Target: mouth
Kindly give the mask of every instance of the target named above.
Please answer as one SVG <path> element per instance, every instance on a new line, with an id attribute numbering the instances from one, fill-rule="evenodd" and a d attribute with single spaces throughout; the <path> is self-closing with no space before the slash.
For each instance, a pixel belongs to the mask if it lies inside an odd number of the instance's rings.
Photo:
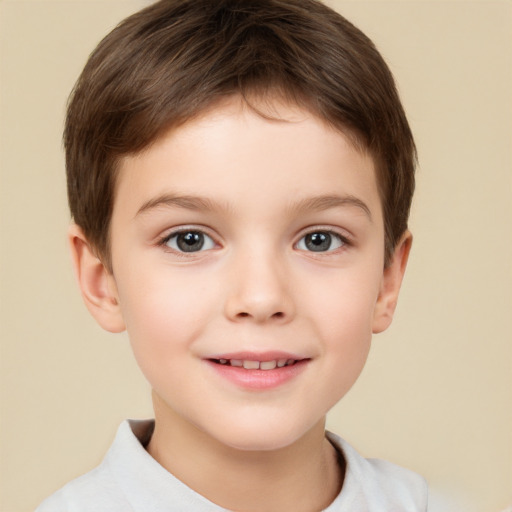
<path id="1" fill-rule="evenodd" d="M 267 371 L 285 367 L 292 366 L 305 359 L 282 358 L 262 361 L 251 359 L 228 359 L 220 358 L 218 359 L 208 359 L 213 363 L 225 366 L 229 366 L 233 367 L 242 368 L 246 370 L 260 370 Z"/>
<path id="2" fill-rule="evenodd" d="M 293 380 L 306 371 L 312 359 L 291 354 L 275 353 L 259 354 L 249 353 L 225 354 L 210 357 L 205 360 L 215 373 L 240 388 L 255 391 L 263 391 L 278 388 L 288 382 Z"/>

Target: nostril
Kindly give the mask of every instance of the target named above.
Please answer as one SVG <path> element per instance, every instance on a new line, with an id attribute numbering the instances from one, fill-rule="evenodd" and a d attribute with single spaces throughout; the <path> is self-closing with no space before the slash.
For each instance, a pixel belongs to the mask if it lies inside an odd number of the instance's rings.
<path id="1" fill-rule="evenodd" d="M 270 318 L 281 319 L 279 318 L 284 318 L 285 314 L 282 312 L 277 312 L 273 314 L 272 314 Z M 246 318 L 251 316 L 252 315 L 246 312 L 239 312 L 237 315 L 238 318 Z"/>

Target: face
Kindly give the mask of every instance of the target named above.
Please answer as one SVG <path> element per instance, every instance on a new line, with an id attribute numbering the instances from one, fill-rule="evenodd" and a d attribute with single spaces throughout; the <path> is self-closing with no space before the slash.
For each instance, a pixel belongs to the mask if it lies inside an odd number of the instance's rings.
<path id="1" fill-rule="evenodd" d="M 354 148 L 343 134 L 329 127 L 305 110 L 275 102 L 279 120 L 268 120 L 253 112 L 236 98 L 222 104 L 168 134 L 144 152 L 124 159 L 121 164 L 111 227 L 112 271 L 109 285 L 130 338 L 136 358 L 159 403 L 156 420 L 173 417 L 228 446 L 243 449 L 275 449 L 293 443 L 316 425 L 355 382 L 366 360 L 373 331 L 382 330 L 382 305 L 385 288 L 383 219 L 372 158 Z"/>

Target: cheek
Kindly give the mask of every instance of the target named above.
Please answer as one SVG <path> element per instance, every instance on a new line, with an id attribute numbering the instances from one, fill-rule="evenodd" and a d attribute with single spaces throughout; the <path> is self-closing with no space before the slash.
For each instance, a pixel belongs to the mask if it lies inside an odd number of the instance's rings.
<path id="1" fill-rule="evenodd" d="M 322 341 L 321 348 L 325 356 L 325 372 L 332 377 L 326 381 L 333 395 L 338 395 L 334 401 L 340 398 L 352 385 L 359 375 L 366 361 L 372 338 L 373 315 L 378 293 L 379 273 L 367 267 L 359 273 L 339 271 L 321 286 L 315 286 L 307 296 L 307 302 L 303 304 L 303 309 L 315 313 L 309 319 L 310 323 L 316 331 L 316 336 Z"/>
<path id="2" fill-rule="evenodd" d="M 363 332 L 371 333 L 373 315 L 379 292 L 381 272 L 376 269 L 375 265 L 361 265 L 359 269 L 336 269 L 322 275 L 316 275 L 314 279 L 309 279 L 307 294 L 302 294 L 303 300 L 302 308 L 305 313 L 310 312 L 312 319 L 328 338 L 339 337 L 347 340 L 359 338 Z"/>
<path id="3" fill-rule="evenodd" d="M 211 305 L 216 303 L 210 297 L 214 292 L 191 277 L 169 272 L 161 272 L 136 273 L 126 273 L 119 291 L 120 302 L 125 322 L 135 356 L 142 368 L 153 361 L 167 366 L 172 364 L 174 360 L 173 356 L 188 350 L 193 343 L 202 333 L 212 314 Z"/>

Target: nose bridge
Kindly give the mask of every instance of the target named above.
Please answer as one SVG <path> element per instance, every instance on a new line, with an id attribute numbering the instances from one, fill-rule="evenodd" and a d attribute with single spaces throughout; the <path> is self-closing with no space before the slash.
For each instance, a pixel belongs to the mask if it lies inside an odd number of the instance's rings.
<path id="1" fill-rule="evenodd" d="M 226 314 L 232 320 L 250 320 L 258 322 L 273 321 L 285 321 L 290 319 L 295 311 L 289 287 L 288 274 L 283 254 L 272 248 L 268 242 L 257 247 L 251 246 L 238 249 L 233 255 L 234 261 L 232 267 L 231 284 L 229 294 L 226 301 Z"/>

